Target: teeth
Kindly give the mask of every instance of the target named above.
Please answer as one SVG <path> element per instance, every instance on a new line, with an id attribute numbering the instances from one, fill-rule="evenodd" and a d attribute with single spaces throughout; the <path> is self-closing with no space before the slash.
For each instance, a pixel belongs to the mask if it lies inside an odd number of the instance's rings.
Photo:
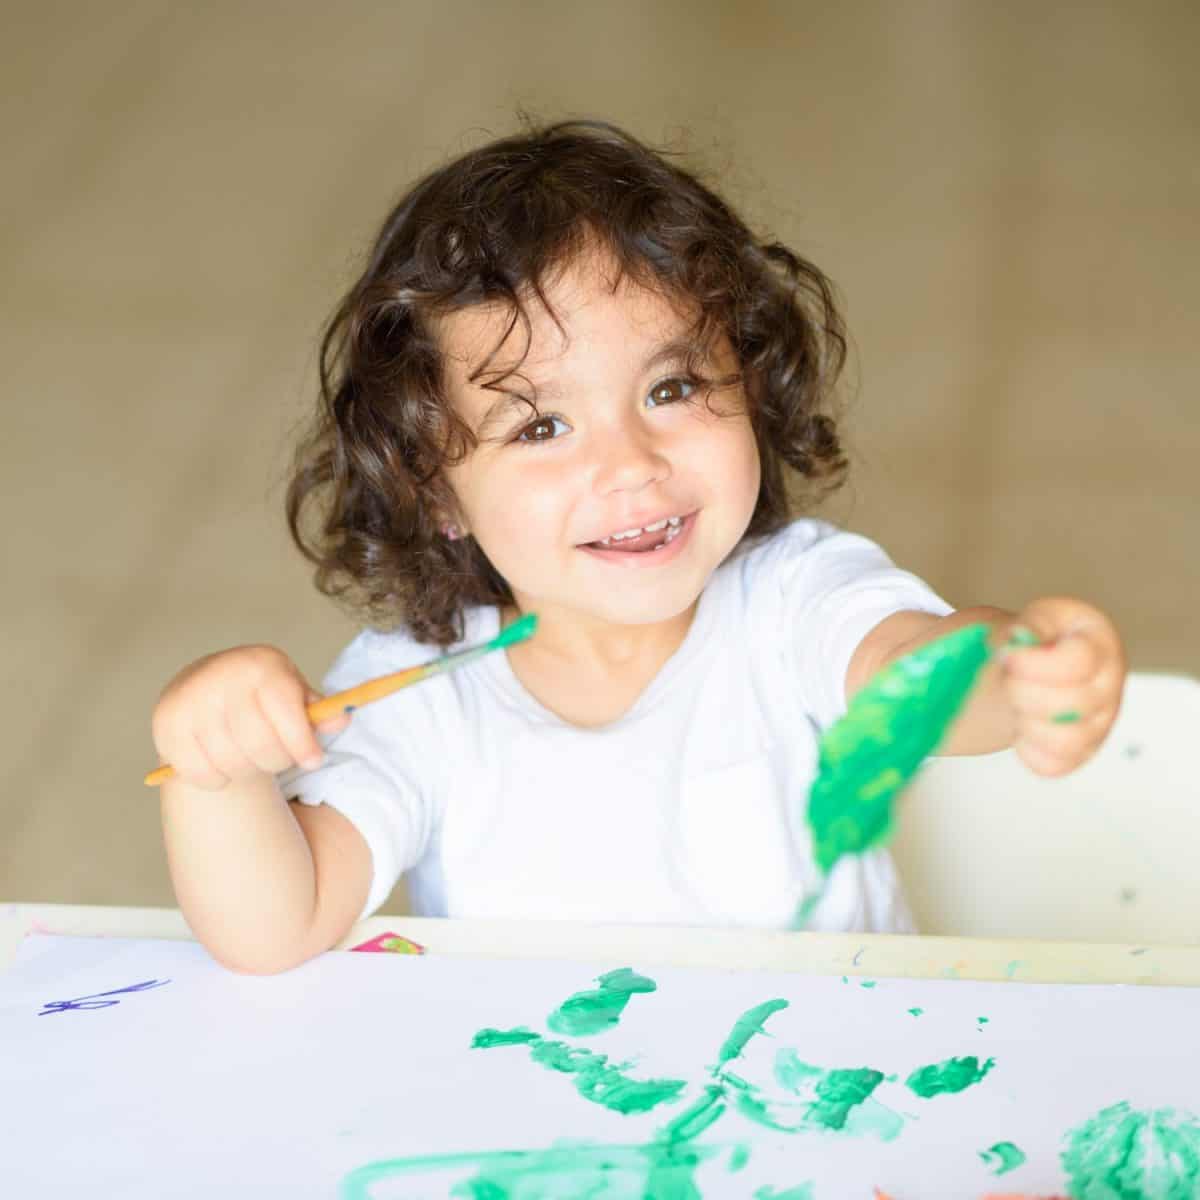
<path id="1" fill-rule="evenodd" d="M 609 547 L 612 543 L 637 537 L 644 532 L 658 532 L 665 528 L 668 529 L 668 542 L 677 534 L 682 521 L 680 516 L 671 516 L 642 528 L 635 528 L 615 533 L 598 540 L 598 544 Z"/>

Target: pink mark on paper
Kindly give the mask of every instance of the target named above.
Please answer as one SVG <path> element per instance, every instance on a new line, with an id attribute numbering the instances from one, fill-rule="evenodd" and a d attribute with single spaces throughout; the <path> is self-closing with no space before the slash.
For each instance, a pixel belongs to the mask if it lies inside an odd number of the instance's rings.
<path id="1" fill-rule="evenodd" d="M 392 932 L 385 932 L 372 939 L 350 948 L 351 951 L 392 953 L 421 955 L 425 953 L 425 947 L 414 941 Z"/>

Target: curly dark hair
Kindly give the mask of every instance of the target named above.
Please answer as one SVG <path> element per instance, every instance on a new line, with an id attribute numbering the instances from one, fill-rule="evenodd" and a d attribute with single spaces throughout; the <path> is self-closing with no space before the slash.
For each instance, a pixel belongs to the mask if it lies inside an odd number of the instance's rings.
<path id="1" fill-rule="evenodd" d="M 761 241 L 699 177 L 609 123 L 572 120 L 539 127 L 483 145 L 427 175 L 407 193 L 386 219 L 363 271 L 335 312 L 322 339 L 320 357 L 321 404 L 315 423 L 297 451 L 287 494 L 287 516 L 293 540 L 316 567 L 315 584 L 377 627 L 403 625 L 420 641 L 445 646 L 463 637 L 463 612 L 469 605 L 512 604 L 511 590 L 472 537 L 449 541 L 440 528 L 456 506 L 442 468 L 471 451 L 476 438 L 446 403 L 435 318 L 481 302 L 505 302 L 513 314 L 506 334 L 526 318 L 529 299 L 547 303 L 542 288 L 551 273 L 597 242 L 612 255 L 620 274 L 682 301 L 694 316 L 697 347 L 724 333 L 742 371 L 762 467 L 759 497 L 743 541 L 771 533 L 791 520 L 788 478 L 803 480 L 812 495 L 839 486 L 847 469 L 831 408 L 833 389 L 847 356 L 844 327 L 830 282 L 819 269 L 776 241 Z M 320 520 L 304 521 L 310 501 L 316 501 Z"/>

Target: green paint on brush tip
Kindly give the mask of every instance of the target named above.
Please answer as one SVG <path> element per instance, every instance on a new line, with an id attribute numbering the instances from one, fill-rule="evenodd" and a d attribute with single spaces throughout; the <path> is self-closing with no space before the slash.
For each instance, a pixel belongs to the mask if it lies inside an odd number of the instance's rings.
<path id="1" fill-rule="evenodd" d="M 1200 1195 L 1200 1124 L 1195 1115 L 1166 1108 L 1139 1112 L 1125 1101 L 1106 1108 L 1065 1136 L 1061 1161 L 1072 1200 L 1193 1200 Z"/>
<path id="2" fill-rule="evenodd" d="M 967 1056 L 950 1059 L 916 1069 L 908 1077 L 905 1084 L 914 1094 L 927 1099 L 938 1095 L 958 1093 L 982 1081 L 996 1063 L 990 1058 L 981 1064 L 975 1056 Z"/>
<path id="3" fill-rule="evenodd" d="M 971 624 L 923 646 L 882 670 L 853 697 L 846 713 L 823 733 L 819 745 L 818 773 L 808 796 L 808 818 L 813 834 L 815 858 L 826 874 L 843 855 L 862 853 L 889 840 L 893 821 L 893 801 L 927 756 L 935 751 L 990 657 L 988 624 Z"/>
<path id="4" fill-rule="evenodd" d="M 606 973 L 598 978 L 599 988 L 575 994 L 562 1003 L 547 1019 L 548 1026 L 553 1032 L 579 1037 L 598 1033 L 615 1026 L 633 994 L 656 991 L 656 982 L 625 967 Z"/>
<path id="5" fill-rule="evenodd" d="M 492 649 L 501 649 L 518 643 L 532 636 L 536 630 L 538 619 L 535 613 L 527 613 L 506 627 L 494 638 L 487 645 Z"/>
<path id="6" fill-rule="evenodd" d="M 987 1166 L 991 1169 L 993 1174 L 999 1176 L 1009 1172 L 1024 1164 L 1027 1156 L 1014 1144 L 1006 1141 L 996 1143 L 987 1150 L 979 1152 L 980 1157 Z"/>

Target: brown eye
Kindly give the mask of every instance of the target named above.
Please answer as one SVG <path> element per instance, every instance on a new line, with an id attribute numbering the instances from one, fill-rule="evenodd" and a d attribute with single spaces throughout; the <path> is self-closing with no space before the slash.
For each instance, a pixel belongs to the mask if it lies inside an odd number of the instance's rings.
<path id="1" fill-rule="evenodd" d="M 677 403 L 689 399 L 695 390 L 696 385 L 693 381 L 682 378 L 670 378 L 657 383 L 651 390 L 648 397 L 655 405 Z"/>
<path id="2" fill-rule="evenodd" d="M 553 416 L 543 416 L 526 426 L 517 436 L 518 441 L 529 443 L 553 440 L 556 436 L 556 425 L 566 429 L 566 424 L 560 418 Z"/>

